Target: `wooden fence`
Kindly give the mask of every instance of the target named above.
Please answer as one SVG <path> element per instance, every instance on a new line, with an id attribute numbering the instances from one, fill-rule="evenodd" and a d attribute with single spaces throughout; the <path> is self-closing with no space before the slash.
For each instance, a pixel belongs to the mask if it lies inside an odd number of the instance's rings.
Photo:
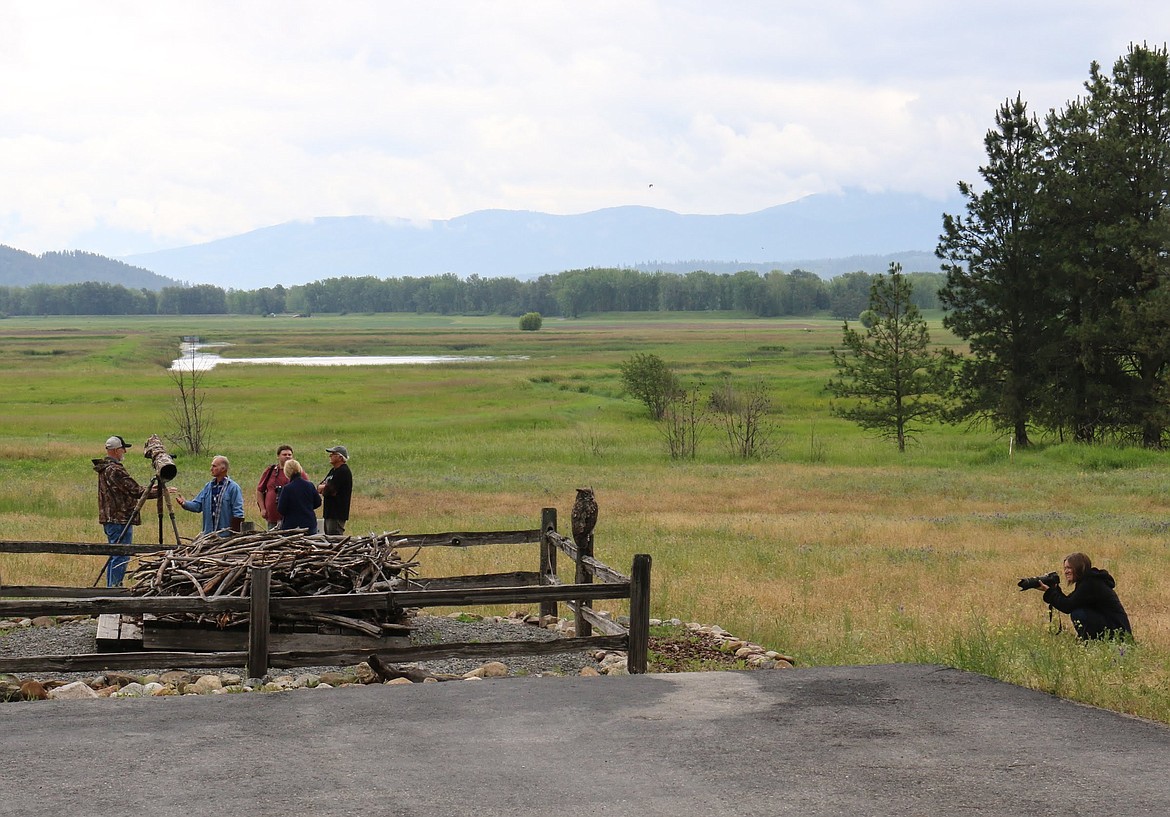
<path id="1" fill-rule="evenodd" d="M 0 585 L 0 619 L 13 615 L 34 616 L 249 612 L 248 651 L 188 652 L 146 651 L 0 659 L 0 672 L 73 671 L 168 667 L 201 668 L 246 667 L 250 677 L 262 677 L 270 668 L 359 663 L 374 654 L 389 663 L 457 658 L 490 658 L 603 649 L 627 651 L 629 672 L 644 673 L 647 668 L 651 556 L 635 554 L 629 578 L 594 558 L 591 535 L 581 548 L 557 532 L 556 509 L 544 508 L 539 530 L 394 535 L 403 548 L 464 547 L 487 545 L 539 545 L 539 570 L 410 580 L 404 589 L 375 593 L 287 597 L 269 595 L 270 567 L 251 567 L 251 597 L 133 596 L 124 588 L 79 588 Z M 414 608 L 483 606 L 504 604 L 539 605 L 541 616 L 557 616 L 561 601 L 576 615 L 576 636 L 540 642 L 516 641 L 419 645 L 407 647 L 273 652 L 269 647 L 271 617 L 308 613 Z M 132 555 L 160 551 L 161 545 L 125 545 L 30 541 L 0 541 L 0 551 L 95 555 Z M 629 599 L 629 628 L 592 610 L 593 600 Z M 574 582 L 564 584 L 557 573 L 558 554 L 564 555 L 575 563 Z"/>

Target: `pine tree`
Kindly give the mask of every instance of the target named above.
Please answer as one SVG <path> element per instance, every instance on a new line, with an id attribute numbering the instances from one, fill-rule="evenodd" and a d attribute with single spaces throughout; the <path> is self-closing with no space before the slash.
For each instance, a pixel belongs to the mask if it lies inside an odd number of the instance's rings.
<path id="1" fill-rule="evenodd" d="M 941 354 L 929 351 L 930 338 L 925 321 L 911 299 L 911 286 L 902 274 L 900 265 L 892 263 L 887 275 L 876 276 L 871 286 L 867 325 L 864 335 L 849 327 L 848 321 L 844 321 L 843 338 L 844 352 L 832 351 L 838 374 L 826 387 L 837 398 L 849 402 L 833 404 L 833 413 L 896 442 L 900 452 L 904 452 L 907 440 L 912 439 L 920 423 L 939 418 L 943 407 L 942 397 L 948 373 Z"/>
<path id="2" fill-rule="evenodd" d="M 957 417 L 987 420 L 996 427 L 1010 429 L 1017 447 L 1029 445 L 1028 429 L 1055 350 L 1054 309 L 1051 303 L 1050 272 L 1041 256 L 1037 227 L 1044 140 L 1040 127 L 1019 96 L 1004 102 L 995 115 L 995 126 L 984 138 L 988 162 L 978 170 L 985 184 L 981 193 L 963 181 L 958 186 L 966 201 L 966 215 L 943 215 L 943 231 L 936 251 L 948 278 L 938 297 L 948 311 L 943 324 L 969 343 L 971 356 L 963 359 L 959 371 Z"/>

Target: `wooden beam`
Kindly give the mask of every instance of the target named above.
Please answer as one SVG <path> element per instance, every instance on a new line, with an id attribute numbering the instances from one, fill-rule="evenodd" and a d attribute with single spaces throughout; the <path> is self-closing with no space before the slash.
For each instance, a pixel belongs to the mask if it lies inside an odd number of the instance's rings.
<path id="1" fill-rule="evenodd" d="M 601 649 L 628 650 L 629 640 L 626 636 L 598 636 L 589 638 L 570 638 L 539 642 L 532 641 L 421 645 L 397 649 L 355 649 L 273 652 L 268 655 L 269 667 L 287 668 L 359 663 L 375 653 L 385 662 L 394 663 L 452 658 L 486 659 L 526 655 L 543 655 Z M 68 656 L 35 656 L 13 659 L 0 658 L 0 673 L 134 669 L 170 667 L 197 668 L 230 668 L 246 666 L 248 655 L 246 651 L 214 652 L 144 652 L 97 653 Z"/>
<path id="2" fill-rule="evenodd" d="M 543 583 L 540 572 L 526 571 L 514 571 L 506 573 L 501 573 L 431 578 L 414 578 L 407 581 L 404 590 L 469 589 L 487 587 L 508 587 L 537 586 Z"/>
<path id="3" fill-rule="evenodd" d="M 544 601 L 565 601 L 573 599 L 629 599 L 630 584 L 600 584 L 516 587 L 499 587 L 441 590 L 391 591 L 380 593 L 340 594 L 303 597 L 274 597 L 270 599 L 272 615 L 284 615 L 299 612 L 336 612 L 394 607 L 481 606 L 503 604 L 538 604 Z M 221 596 L 202 599 L 196 596 L 121 596 L 113 597 L 53 599 L 22 599 L 0 600 L 0 617 L 10 612 L 32 617 L 43 615 L 97 615 L 103 613 L 192 613 L 249 612 L 249 598 Z"/>
<path id="4" fill-rule="evenodd" d="M 595 629 L 607 635 L 624 635 L 628 633 L 626 628 L 611 618 L 604 617 L 590 607 L 581 607 L 579 611 L 575 601 L 567 601 L 566 606 L 575 613 L 579 612 L 587 618 Z"/>
<path id="5" fill-rule="evenodd" d="M 249 677 L 260 678 L 268 672 L 268 641 L 270 626 L 270 608 L 271 566 L 255 566 L 250 569 L 250 580 L 251 588 L 249 617 L 247 670 Z"/>
<path id="6" fill-rule="evenodd" d="M 567 557 L 575 562 L 582 562 L 587 566 L 594 577 L 600 581 L 611 582 L 628 582 L 630 579 L 607 565 L 588 555 L 583 559 L 578 559 L 578 549 L 573 541 L 554 532 L 549 537 L 550 541 L 554 544 L 556 549 L 564 553 Z"/>
<path id="7" fill-rule="evenodd" d="M 48 553 L 98 556 L 115 555 L 133 555 L 165 551 L 169 547 L 156 544 L 136 544 L 85 543 L 50 541 L 0 541 L 0 552 L 25 553 Z"/>
<path id="8" fill-rule="evenodd" d="M 389 534 L 389 538 L 395 542 L 397 547 L 466 547 L 488 545 L 519 544 L 534 544 L 541 541 L 541 530 L 521 530 L 519 531 L 472 532 L 455 532 L 424 534 Z"/>
<path id="9" fill-rule="evenodd" d="M 125 587 L 92 587 L 88 588 L 76 587 L 42 586 L 0 586 L 0 598 L 81 598 L 130 596 L 130 590 Z"/>
<path id="10" fill-rule="evenodd" d="M 287 668 L 292 667 L 356 663 L 367 660 L 372 652 L 385 663 L 418 662 L 455 658 L 480 659 L 504 658 L 509 656 L 546 655 L 567 652 L 590 651 L 599 649 L 628 650 L 628 638 L 624 636 L 595 636 L 597 637 L 556 639 L 548 641 L 482 642 L 461 644 L 419 645 L 401 649 L 373 649 L 358 651 L 289 652 L 269 654 L 269 662 L 274 667 Z"/>

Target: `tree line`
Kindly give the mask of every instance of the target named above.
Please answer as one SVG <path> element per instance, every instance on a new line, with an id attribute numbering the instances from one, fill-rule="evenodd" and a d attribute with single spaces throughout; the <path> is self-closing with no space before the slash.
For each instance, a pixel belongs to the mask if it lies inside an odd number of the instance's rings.
<path id="1" fill-rule="evenodd" d="M 861 270 L 826 280 L 805 270 L 713 274 L 700 270 L 683 274 L 615 268 L 589 268 L 544 275 L 536 279 L 460 277 L 453 274 L 402 278 L 340 277 L 289 287 L 279 285 L 252 290 L 225 289 L 212 285 L 139 290 L 111 283 L 37 284 L 26 287 L 0 286 L 0 315 L 149 315 L 329 313 L 409 313 L 522 315 L 532 313 L 573 318 L 600 312 L 690 311 L 741 311 L 762 317 L 807 316 L 826 313 L 839 318 L 856 318 L 866 307 L 873 276 Z M 914 284 L 914 297 L 921 310 L 939 307 L 938 290 L 945 280 L 943 272 L 914 272 L 906 275 Z"/>

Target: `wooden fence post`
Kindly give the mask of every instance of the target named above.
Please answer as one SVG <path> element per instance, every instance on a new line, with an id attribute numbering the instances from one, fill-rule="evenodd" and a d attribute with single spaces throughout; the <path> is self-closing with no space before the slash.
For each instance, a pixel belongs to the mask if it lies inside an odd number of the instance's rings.
<path id="1" fill-rule="evenodd" d="M 550 529 L 555 532 L 557 524 L 557 512 L 555 508 L 543 508 L 541 513 L 540 568 L 541 577 L 551 578 L 557 575 L 557 550 L 547 533 Z M 549 616 L 554 618 L 558 617 L 558 604 L 554 601 L 540 603 L 540 617 Z M 546 584 L 552 583 L 542 578 L 542 582 Z"/>
<path id="2" fill-rule="evenodd" d="M 630 621 L 629 628 L 628 671 L 632 674 L 642 674 L 647 672 L 649 632 L 651 556 L 647 554 L 636 554 L 633 560 L 630 589 Z"/>
<path id="3" fill-rule="evenodd" d="M 586 557 L 592 558 L 594 553 L 594 537 L 591 531 L 577 547 L 577 556 L 575 578 L 576 584 L 589 584 L 593 582 L 593 574 L 584 561 Z M 583 612 L 581 608 L 592 607 L 592 600 L 577 600 L 576 604 L 575 627 L 575 635 L 580 636 L 592 636 L 592 625 Z"/>
<path id="4" fill-rule="evenodd" d="M 250 678 L 261 678 L 268 672 L 268 654 L 270 619 L 270 598 L 271 566 L 251 567 L 250 578 L 251 582 L 250 617 L 248 640 L 247 672 Z"/>

